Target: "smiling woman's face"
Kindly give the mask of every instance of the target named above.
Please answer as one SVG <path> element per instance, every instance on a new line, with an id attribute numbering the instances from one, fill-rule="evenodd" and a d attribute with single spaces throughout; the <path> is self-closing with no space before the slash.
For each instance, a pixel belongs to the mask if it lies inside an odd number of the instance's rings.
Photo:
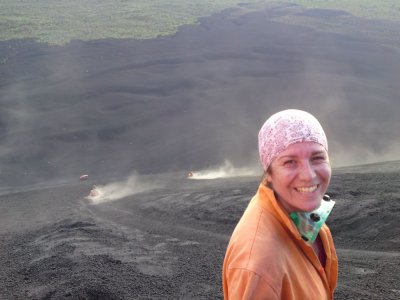
<path id="1" fill-rule="evenodd" d="M 267 173 L 266 180 L 273 189 L 278 200 L 288 213 L 295 211 L 311 211 L 318 208 L 330 182 L 331 174 L 331 168 L 327 151 L 322 145 L 314 142 L 301 142 L 290 145 L 273 160 Z"/>

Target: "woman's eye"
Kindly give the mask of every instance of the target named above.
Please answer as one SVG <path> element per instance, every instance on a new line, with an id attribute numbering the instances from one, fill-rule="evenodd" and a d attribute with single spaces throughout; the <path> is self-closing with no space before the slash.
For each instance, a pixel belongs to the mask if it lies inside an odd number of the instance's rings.
<path id="1" fill-rule="evenodd" d="M 297 162 L 294 160 L 288 160 L 287 162 L 286 160 L 284 164 L 287 165 L 293 165 Z"/>
<path id="2" fill-rule="evenodd" d="M 313 157 L 313 161 L 325 161 L 325 157 L 323 156 L 315 156 L 317 157 Z"/>

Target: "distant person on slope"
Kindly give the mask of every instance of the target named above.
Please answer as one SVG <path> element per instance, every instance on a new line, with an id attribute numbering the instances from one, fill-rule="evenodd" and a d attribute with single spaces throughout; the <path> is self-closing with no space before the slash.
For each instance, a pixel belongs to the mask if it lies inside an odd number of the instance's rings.
<path id="1" fill-rule="evenodd" d="M 309 113 L 299 110 L 290 109 L 279 112 L 271 116 L 263 125 L 258 136 L 260 160 L 264 170 L 264 176 L 256 194 L 250 202 L 233 233 L 226 252 L 223 269 L 223 286 L 225 299 L 281 299 L 316 300 L 333 299 L 333 293 L 337 283 L 338 263 L 332 236 L 325 222 L 334 204 L 329 198 L 323 199 L 330 181 L 331 173 L 327 141 L 324 131 L 317 119 Z"/>

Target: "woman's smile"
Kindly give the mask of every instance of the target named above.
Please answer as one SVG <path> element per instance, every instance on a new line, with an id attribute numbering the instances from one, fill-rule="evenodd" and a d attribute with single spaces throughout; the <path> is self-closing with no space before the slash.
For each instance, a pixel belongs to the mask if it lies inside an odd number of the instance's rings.
<path id="1" fill-rule="evenodd" d="M 299 187 L 295 188 L 298 192 L 303 193 L 311 193 L 316 191 L 318 187 L 318 185 L 312 185 L 314 186 L 306 187 Z"/>

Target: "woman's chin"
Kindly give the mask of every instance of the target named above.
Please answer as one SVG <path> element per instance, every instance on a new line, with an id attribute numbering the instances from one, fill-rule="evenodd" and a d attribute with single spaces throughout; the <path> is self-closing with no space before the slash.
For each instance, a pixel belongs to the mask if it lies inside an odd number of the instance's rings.
<path id="1" fill-rule="evenodd" d="M 318 200 L 312 201 L 301 207 L 299 207 L 300 211 L 305 212 L 310 212 L 315 210 L 320 207 L 321 203 L 321 201 L 319 198 Z"/>

